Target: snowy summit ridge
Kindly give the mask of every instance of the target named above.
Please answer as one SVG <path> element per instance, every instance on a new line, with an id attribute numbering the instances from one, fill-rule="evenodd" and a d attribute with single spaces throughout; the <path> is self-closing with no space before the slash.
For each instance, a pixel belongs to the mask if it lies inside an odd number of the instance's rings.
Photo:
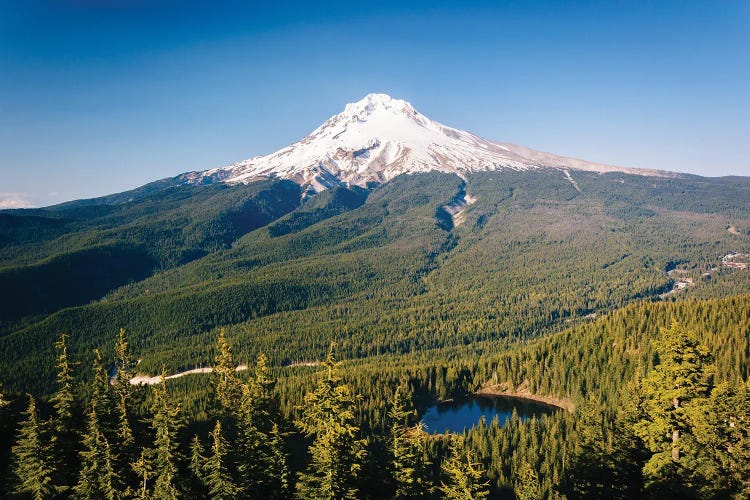
<path id="1" fill-rule="evenodd" d="M 224 167 L 190 175 L 192 182 L 222 181 L 229 183 L 246 183 L 267 177 L 290 179 L 315 191 L 321 191 L 338 184 L 364 185 L 370 182 L 385 182 L 400 174 L 433 171 L 455 173 L 462 177 L 467 172 L 508 169 L 524 170 L 540 168 L 570 169 L 603 172 L 619 171 L 643 175 L 669 175 L 665 172 L 609 166 L 537 151 L 511 144 L 489 141 L 468 132 L 448 127 L 431 120 L 417 111 L 410 103 L 382 94 L 369 94 L 360 101 L 346 105 L 344 111 L 332 117 L 303 139 L 267 156 L 259 156 Z"/>

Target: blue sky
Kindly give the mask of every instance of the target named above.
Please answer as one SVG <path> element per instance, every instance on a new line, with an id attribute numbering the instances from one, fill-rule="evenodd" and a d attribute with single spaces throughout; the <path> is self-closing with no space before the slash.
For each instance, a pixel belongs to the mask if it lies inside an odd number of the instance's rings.
<path id="1" fill-rule="evenodd" d="M 711 175 L 750 175 L 750 162 L 745 151 L 750 135 L 750 2 L 627 2 L 623 1 L 539 2 L 321 2 L 86 0 L 0 0 L 0 204 L 44 204 L 120 191 L 182 172 L 212 168 L 275 150 L 306 135 L 327 118 L 370 92 L 382 92 L 407 100 L 431 119 L 493 139 L 604 163 Z"/>

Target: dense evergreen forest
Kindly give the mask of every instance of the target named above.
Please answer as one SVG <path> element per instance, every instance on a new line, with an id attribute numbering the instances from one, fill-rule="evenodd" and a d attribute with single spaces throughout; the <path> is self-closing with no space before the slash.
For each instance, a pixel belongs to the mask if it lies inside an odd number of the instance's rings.
<path id="1" fill-rule="evenodd" d="M 31 211 L 0 213 L 17 221 L 9 243 L 1 244 L 0 290 L 7 299 L 0 304 L 0 376 L 9 391 L 51 392 L 53 343 L 62 331 L 71 333 L 70 350 L 90 360 L 92 349 L 111 350 L 105 334 L 125 327 L 142 357 L 143 371 L 178 370 L 210 362 L 211 343 L 220 327 L 239 339 L 237 356 L 245 362 L 264 352 L 275 365 L 321 358 L 334 340 L 343 358 L 415 352 L 489 340 L 502 342 L 557 331 L 590 315 L 605 313 L 636 301 L 656 299 L 674 287 L 676 270 L 694 284 L 664 300 L 719 297 L 750 292 L 750 274 L 722 267 L 722 256 L 750 246 L 750 209 L 744 201 L 747 179 L 653 178 L 622 174 L 575 173 L 580 193 L 560 171 L 474 173 L 465 182 L 456 176 L 436 173 L 402 176 L 368 191 L 337 188 L 306 199 L 299 207 L 299 187 L 285 182 L 265 182 L 243 186 L 175 186 L 114 198 L 120 205 L 95 201 Z M 90 286 L 92 295 L 113 284 L 98 282 L 94 275 L 77 274 L 75 265 L 63 265 L 59 274 L 54 266 L 80 253 L 97 252 L 107 242 L 145 249 L 144 257 L 160 264 L 96 300 L 75 295 Z M 463 190 L 478 198 L 459 226 L 448 229 L 441 222 L 441 208 Z M 56 221 L 64 217 L 75 230 L 37 234 L 38 217 Z M 237 230 L 238 212 L 259 222 Z M 103 257 L 91 261 L 114 273 L 119 267 Z M 28 304 L 47 305 L 27 312 Z M 130 273 L 139 267 L 123 265 Z"/>
<path id="2" fill-rule="evenodd" d="M 271 367 L 261 354 L 248 372 L 238 371 L 231 339 L 220 333 L 213 347 L 213 372 L 138 387 L 129 383 L 137 364 L 123 330 L 116 339 L 113 359 L 106 361 L 95 351 L 88 383 L 75 383 L 74 371 L 86 369 L 68 356 L 65 335 L 57 341 L 55 392 L 43 401 L 30 396 L 2 400 L 6 444 L 8 494 L 15 490 L 20 497 L 140 498 L 277 498 L 482 498 L 489 495 L 500 498 L 745 498 L 750 492 L 750 387 L 748 382 L 750 295 L 726 299 L 635 305 L 542 339 L 503 347 L 495 345 L 445 349 L 440 355 L 385 356 L 338 363 L 333 345 L 318 367 Z M 418 421 L 418 408 L 431 400 L 489 388 L 514 389 L 526 386 L 534 394 L 552 394 L 574 401 L 576 409 L 530 420 L 484 421 L 459 436 L 429 434 Z"/>
<path id="3" fill-rule="evenodd" d="M 750 490 L 750 271 L 722 266 L 723 255 L 750 251 L 750 210 L 747 179 L 660 178 L 575 172 L 576 187 L 558 170 L 479 172 L 464 178 L 438 173 L 407 175 L 368 189 L 338 187 L 303 199 L 296 183 L 268 180 L 244 186 L 186 186 L 169 179 L 130 192 L 42 209 L 0 212 L 0 426 L 0 495 L 22 498 L 749 498 Z M 419 423 L 423 411 L 433 403 L 477 392 L 545 399 L 565 409 L 539 418 L 481 421 L 460 435 L 436 435 Z M 444 207 L 463 192 L 478 199 L 455 225 Z M 130 385 L 135 374 L 163 375 L 159 384 Z M 179 371 L 209 366 L 212 373 L 166 378 Z"/>

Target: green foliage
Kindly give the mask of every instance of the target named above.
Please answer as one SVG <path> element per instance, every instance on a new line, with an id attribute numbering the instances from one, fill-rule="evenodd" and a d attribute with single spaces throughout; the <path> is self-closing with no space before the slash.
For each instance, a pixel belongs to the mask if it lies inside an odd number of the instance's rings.
<path id="1" fill-rule="evenodd" d="M 211 452 L 205 462 L 203 473 L 204 482 L 209 492 L 210 497 L 219 500 L 236 498 L 240 488 L 233 482 L 226 465 L 228 450 L 228 445 L 221 432 L 221 423 L 217 421 L 213 431 L 210 434 L 212 441 Z"/>
<path id="2" fill-rule="evenodd" d="M 315 438 L 310 448 L 311 462 L 307 471 L 300 474 L 297 493 L 300 498 L 339 499 L 357 497 L 357 489 L 354 482 L 361 468 L 361 463 L 365 456 L 365 440 L 358 438 L 359 429 L 356 425 L 354 411 L 358 397 L 352 394 L 348 386 L 341 383 L 334 352 L 333 344 L 325 361 L 321 379 L 315 391 L 306 395 L 301 417 L 296 423 L 304 434 Z"/>
<path id="3" fill-rule="evenodd" d="M 57 353 L 56 363 L 57 373 L 56 380 L 57 388 L 50 401 L 54 409 L 51 442 L 56 458 L 55 476 L 54 481 L 63 492 L 74 485 L 75 475 L 76 442 L 78 438 L 75 419 L 74 381 L 72 365 L 68 357 L 68 350 L 67 343 L 68 335 L 62 333 L 59 340 L 54 344 Z"/>
<path id="4" fill-rule="evenodd" d="M 515 492 L 518 500 L 540 500 L 543 498 L 538 476 L 529 463 L 524 460 L 516 473 L 516 485 Z"/>
<path id="5" fill-rule="evenodd" d="M 116 374 L 112 383 L 115 398 L 116 436 L 118 455 L 125 464 L 134 458 L 134 448 L 135 442 L 130 421 L 131 416 L 129 409 L 131 402 L 133 390 L 130 381 L 134 374 L 133 370 L 135 363 L 129 350 L 125 332 L 122 328 L 119 333 L 116 348 L 116 360 L 115 364 Z"/>
<path id="6" fill-rule="evenodd" d="M 149 195 L 92 200 L 32 211 L 33 216 L 19 210 L 0 217 L 0 295 L 8 298 L 0 307 L 0 321 L 21 319 L 26 316 L 51 313 L 62 308 L 84 304 L 128 283 L 143 280 L 156 270 L 174 267 L 226 247 L 249 231 L 263 226 L 294 209 L 299 203 L 299 187 L 288 181 L 266 181 L 247 186 L 179 186 L 153 191 Z"/>
<path id="7" fill-rule="evenodd" d="M 57 389 L 50 400 L 55 410 L 55 431 L 59 434 L 68 434 L 72 432 L 73 424 L 73 408 L 74 404 L 72 368 L 68 356 L 67 340 L 68 334 L 61 334 L 59 339 L 54 345 L 58 355 L 56 359 L 57 377 L 56 376 Z"/>
<path id="8" fill-rule="evenodd" d="M 701 443 L 714 451 L 721 471 L 720 481 L 726 491 L 733 499 L 750 498 L 750 381 L 743 384 L 734 385 L 726 383 L 721 383 L 713 389 L 706 421 L 712 432 L 707 433 Z"/>
<path id="9" fill-rule="evenodd" d="M 238 438 L 241 454 L 239 473 L 244 479 L 244 490 L 251 492 L 262 492 L 267 498 L 283 498 L 288 496 L 288 471 L 286 454 L 284 448 L 284 437 L 279 425 L 282 420 L 279 408 L 278 396 L 274 392 L 276 381 L 269 370 L 266 357 L 262 354 L 258 356 L 253 374 L 247 382 L 242 385 L 242 393 L 239 402 L 238 422 L 239 434 Z"/>
<path id="10" fill-rule="evenodd" d="M 78 353 L 104 347 L 104 337 L 126 326 L 143 359 L 140 369 L 154 373 L 165 363 L 171 371 L 209 362 L 216 329 L 224 327 L 236 342 L 236 359 L 246 361 L 265 351 L 273 365 L 322 358 L 330 341 L 337 341 L 345 358 L 397 354 L 538 335 L 587 321 L 587 314 L 600 314 L 642 299 L 654 298 L 670 289 L 674 280 L 664 272 L 676 268 L 692 277 L 697 285 L 664 300 L 681 299 L 692 295 L 711 298 L 750 290 L 750 273 L 722 270 L 719 259 L 744 241 L 726 230 L 729 224 L 742 225 L 750 216 L 740 201 L 744 184 L 738 180 L 663 179 L 617 174 L 574 173 L 581 193 L 558 171 L 472 173 L 465 184 L 455 176 L 435 173 L 399 177 L 370 191 L 363 205 L 338 202 L 344 190 L 312 196 L 295 213 L 301 214 L 324 209 L 325 217 L 273 237 L 265 227 L 244 235 L 229 248 L 222 247 L 184 265 L 163 270 L 146 279 L 115 290 L 100 302 L 0 325 L 0 376 L 11 390 L 32 390 L 39 395 L 51 393 L 50 349 L 39 349 L 61 331 L 76 332 L 70 347 Z M 166 214 L 182 205 L 195 218 L 209 198 L 179 190 L 141 205 L 142 216 L 166 203 Z M 466 210 L 464 223 L 448 231 L 441 229 L 434 214 L 464 189 L 478 200 Z M 212 197 L 263 191 L 262 185 L 206 190 Z M 115 225 L 119 220 L 114 211 L 105 216 Z M 29 373 L 34 373 L 34 387 L 28 387 Z M 714 268 L 709 279 L 702 274 Z"/>
<path id="11" fill-rule="evenodd" d="M 426 436 L 421 422 L 415 425 L 411 425 L 416 416 L 416 410 L 412 408 L 412 396 L 407 386 L 402 384 L 396 389 L 392 403 L 388 413 L 388 418 L 391 423 L 389 449 L 391 456 L 391 471 L 396 485 L 394 498 L 419 498 L 429 496 L 433 491 L 433 487 L 430 483 L 429 468 L 431 464 L 425 457 L 426 451 L 425 440 Z"/>
<path id="12" fill-rule="evenodd" d="M 428 496 L 441 468 L 450 470 L 444 485 L 489 483 L 478 491 L 496 496 L 638 498 L 643 495 L 664 496 L 679 482 L 683 495 L 744 498 L 749 495 L 748 409 L 750 273 L 720 268 L 721 256 L 748 242 L 747 182 L 741 179 L 662 178 L 573 172 L 580 192 L 558 170 L 481 172 L 463 179 L 438 173 L 400 177 L 368 192 L 336 188 L 299 203 L 299 187 L 272 181 L 244 186 L 175 186 L 169 181 L 131 193 L 35 211 L 0 213 L 0 290 L 20 290 L 10 298 L 24 307 L 0 309 L 0 377 L 11 394 L 23 391 L 52 396 L 50 412 L 41 398 L 41 413 L 52 417 L 49 433 L 59 461 L 48 470 L 94 463 L 111 464 L 113 476 L 132 496 L 169 498 L 182 494 L 209 495 L 198 465 L 217 455 L 194 442 L 191 467 L 180 457 L 189 444 L 180 431 L 184 414 L 191 431 L 219 448 L 215 477 L 239 487 L 238 495 L 286 498 L 293 492 L 312 497 Z M 533 419 L 481 422 L 466 432 L 460 453 L 445 454 L 448 438 L 426 435 L 415 421 L 411 401 L 421 410 L 431 401 L 481 389 L 545 397 L 576 410 Z M 136 370 L 130 346 L 139 354 L 138 371 L 152 374 L 164 365 L 171 371 L 214 364 L 214 375 L 181 377 L 149 388 L 132 388 L 128 381 Z M 478 198 L 455 227 L 443 206 L 466 192 Z M 694 278 L 695 286 L 663 298 L 677 275 Z M 21 412 L 13 404 L 3 412 L 3 429 L 13 429 Z M 60 486 L 81 477 L 80 470 L 71 470 L 49 481 Z M 338 365 L 324 354 L 333 341 L 346 362 Z M 73 371 L 68 355 L 80 363 L 95 362 L 96 371 Z M 124 326 L 132 334 L 111 347 L 110 337 Z M 670 326 L 674 320 L 696 336 L 686 340 Z M 113 359 L 117 375 L 110 385 L 105 360 Z M 673 343 L 655 342 L 659 331 L 671 332 Z M 322 360 L 327 370 L 319 376 L 309 365 Z M 53 351 L 53 341 L 61 331 L 71 332 Z M 254 361 L 254 369 L 237 373 L 237 365 Z M 288 421 L 296 421 L 305 437 L 290 431 Z M 742 228 L 740 235 L 727 232 L 729 224 Z M 94 408 L 84 421 L 78 408 Z M 220 434 L 208 432 L 218 419 Z"/>
<path id="13" fill-rule="evenodd" d="M 520 343 L 485 343 L 405 355 L 348 360 L 343 364 L 327 358 L 324 372 L 316 375 L 314 367 L 274 367 L 262 356 L 249 371 L 227 371 L 240 387 L 241 397 L 219 420 L 221 428 L 219 474 L 246 494 L 288 499 L 291 490 L 305 495 L 330 497 L 330 489 L 317 471 L 335 469 L 347 477 L 343 495 L 367 497 L 381 495 L 428 496 L 440 470 L 463 471 L 454 482 L 450 473 L 443 477 L 444 486 L 460 496 L 455 484 L 489 484 L 479 490 L 503 498 L 513 495 L 626 498 L 666 495 L 680 478 L 686 486 L 680 491 L 700 498 L 719 497 L 743 498 L 748 488 L 748 389 L 738 372 L 745 358 L 738 356 L 737 347 L 747 346 L 747 296 L 720 300 L 636 305 L 536 341 Z M 143 451 L 130 460 L 133 474 L 118 455 L 117 442 L 109 443 L 100 417 L 88 412 L 80 463 L 87 475 L 76 469 L 74 479 L 85 477 L 97 487 L 107 483 L 107 463 L 111 463 L 112 481 L 130 496 L 182 495 L 208 496 L 203 466 L 209 460 L 198 439 L 192 444 L 190 464 L 180 458 L 188 445 L 180 433 L 181 424 L 174 402 L 179 401 L 195 433 L 207 432 L 205 421 L 216 421 L 215 406 L 219 398 L 211 377 L 198 375 L 169 380 L 169 394 L 163 382 L 149 388 L 138 388 L 125 400 L 135 446 Z M 647 379 L 657 380 L 660 366 L 674 354 L 674 371 L 686 380 L 705 381 L 680 365 L 705 351 L 693 340 L 668 343 L 658 332 L 672 332 L 675 317 L 689 330 L 695 330 L 714 354 L 716 370 L 688 434 L 697 446 L 681 450 L 680 469 L 673 478 L 650 478 L 647 490 L 641 471 L 652 454 L 633 430 L 648 420 Z M 426 435 L 414 421 L 411 399 L 421 406 L 436 396 L 449 397 L 484 386 L 505 387 L 546 388 L 544 378 L 555 376 L 569 384 L 571 393 L 544 393 L 574 399 L 577 413 L 560 412 L 526 421 L 515 416 L 506 422 L 482 420 L 461 439 L 461 468 L 445 450 L 450 438 Z M 71 407 L 114 408 L 119 404 L 117 375 L 111 386 L 103 375 L 104 361 L 93 356 L 94 373 L 85 391 L 75 392 Z M 322 430 L 311 434 L 311 464 L 288 461 L 286 449 L 295 449 L 295 456 L 303 456 L 310 443 L 282 430 L 288 417 Z M 224 336 L 214 350 L 217 357 L 232 351 L 237 338 Z M 124 350 L 124 335 L 119 335 L 113 357 L 117 366 Z M 700 461 L 685 459 L 692 448 L 699 448 Z M 235 368 L 233 355 L 225 358 L 226 368 Z M 331 468 L 315 468 L 330 457 Z M 350 429 L 335 436 L 328 429 Z M 367 455 L 347 455 L 367 448 Z M 184 474 L 190 468 L 196 480 Z M 301 470 L 297 484 L 291 479 Z M 667 385 L 657 382 L 654 391 Z M 91 467 L 96 460 L 105 467 Z M 80 419 L 74 410 L 74 424 Z M 95 420 L 98 432 L 91 431 Z"/>
<path id="14" fill-rule="evenodd" d="M 623 391 L 622 405 L 614 418 L 610 417 L 611 413 L 602 408 L 597 398 L 591 396 L 587 401 L 576 408 L 576 420 L 577 434 L 576 445 L 571 462 L 571 481 L 561 485 L 570 498 L 601 498 L 620 499 L 637 498 L 641 496 L 643 483 L 642 470 L 646 457 L 643 451 L 643 443 L 629 431 L 640 416 L 641 399 L 640 384 L 633 384 Z"/>
<path id="15" fill-rule="evenodd" d="M 205 484 L 206 479 L 205 476 L 206 459 L 204 455 L 205 450 L 199 439 L 198 435 L 194 435 L 190 445 L 190 458 L 189 469 L 192 474 L 201 484 Z"/>
<path id="16" fill-rule="evenodd" d="M 181 426 L 179 407 L 172 404 L 169 399 L 166 386 L 166 381 L 162 373 L 162 379 L 154 391 L 154 399 L 152 405 L 153 417 L 151 425 L 155 434 L 153 449 L 153 466 L 154 481 L 153 494 L 156 498 L 165 499 L 171 499 L 178 498 L 179 494 L 177 483 L 177 463 L 179 459 L 178 438 L 177 434 Z"/>
<path id="17" fill-rule="evenodd" d="M 4 410 L 2 409 L 9 405 L 9 403 L 5 398 L 2 391 L 2 384 L 0 384 L 0 411 Z"/>
<path id="18" fill-rule="evenodd" d="M 694 335 L 687 332 L 682 326 L 675 322 L 669 329 L 664 329 L 656 346 L 658 363 L 642 383 L 643 419 L 635 425 L 634 431 L 645 443 L 651 454 L 643 469 L 648 484 L 666 485 L 672 491 L 679 487 L 689 491 L 698 487 L 698 478 L 690 477 L 707 457 L 702 457 L 701 448 L 696 434 L 706 411 L 710 386 L 710 377 L 714 370 L 710 363 L 710 356 L 707 348 L 699 344 Z"/>
<path id="19" fill-rule="evenodd" d="M 92 404 L 88 417 L 88 428 L 82 439 L 83 448 L 80 453 L 81 467 L 78 482 L 74 488 L 76 497 L 88 499 L 101 499 L 112 500 L 119 497 L 118 493 L 118 479 L 113 469 L 114 465 L 110 445 L 99 426 L 99 418 L 96 404 Z"/>
<path id="20" fill-rule="evenodd" d="M 460 438 L 453 438 L 450 443 L 450 449 L 448 457 L 443 461 L 441 468 L 447 480 L 439 487 L 445 498 L 456 500 L 474 500 L 486 498 L 489 493 L 489 483 L 485 478 L 485 472 L 481 463 L 477 461 L 472 451 L 466 447 Z"/>
<path id="21" fill-rule="evenodd" d="M 137 498 L 144 499 L 149 498 L 149 489 L 148 491 L 149 482 L 153 477 L 154 471 L 152 463 L 153 463 L 153 454 L 151 449 L 142 449 L 138 458 L 138 459 L 131 464 L 132 469 L 139 479 L 140 483 L 139 487 L 135 490 L 137 493 Z M 132 489 L 127 491 L 132 493 Z"/>
<path id="22" fill-rule="evenodd" d="M 242 394 L 242 387 L 237 375 L 236 365 L 233 357 L 231 348 L 228 343 L 225 336 L 224 330 L 220 330 L 216 345 L 217 354 L 214 363 L 212 375 L 216 397 L 225 415 L 238 415 L 239 404 Z"/>
<path id="23" fill-rule="evenodd" d="M 54 464 L 54 458 L 47 443 L 43 426 L 38 417 L 35 399 L 29 395 L 29 403 L 25 419 L 20 427 L 18 443 L 13 447 L 14 467 L 14 473 L 18 480 L 16 492 L 37 500 L 42 500 L 52 497 L 56 490 L 53 480 L 55 471 Z"/>

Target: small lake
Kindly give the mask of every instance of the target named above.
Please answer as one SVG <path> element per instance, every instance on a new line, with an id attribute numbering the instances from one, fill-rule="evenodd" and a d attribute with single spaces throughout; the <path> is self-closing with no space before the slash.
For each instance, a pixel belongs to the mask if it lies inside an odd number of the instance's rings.
<path id="1" fill-rule="evenodd" d="M 521 420 L 525 420 L 551 414 L 560 410 L 553 406 L 524 399 L 504 396 L 472 396 L 436 404 L 427 408 L 422 418 L 428 433 L 460 433 L 476 425 L 483 415 L 488 426 L 497 415 L 500 424 L 504 425 L 506 420 L 510 419 L 514 409 Z"/>

